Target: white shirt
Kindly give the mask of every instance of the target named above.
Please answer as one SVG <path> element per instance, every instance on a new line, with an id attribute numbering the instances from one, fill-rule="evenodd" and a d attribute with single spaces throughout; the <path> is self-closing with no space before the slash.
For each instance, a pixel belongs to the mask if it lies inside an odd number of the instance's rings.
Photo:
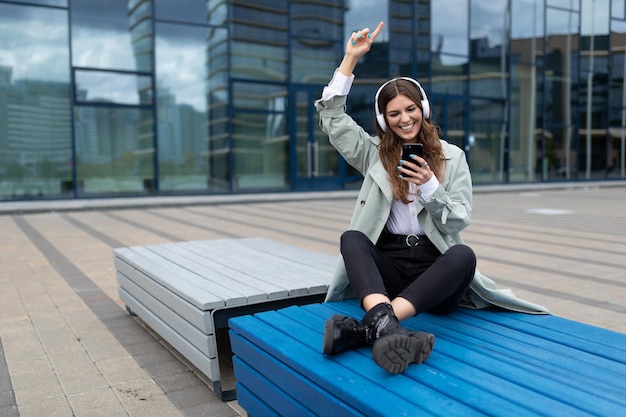
<path id="1" fill-rule="evenodd" d="M 409 182 L 409 199 L 413 200 L 406 205 L 399 200 L 394 200 L 391 212 L 386 224 L 388 231 L 394 234 L 406 235 L 410 234 L 423 235 L 424 231 L 417 218 L 418 192 L 426 202 L 430 201 L 432 194 L 436 191 L 440 183 L 434 174 L 429 181 L 419 186 Z M 336 70 L 333 77 L 327 86 L 323 89 L 322 96 L 322 100 L 328 100 L 336 96 L 347 96 L 351 88 L 354 79 L 354 75 L 347 77 Z"/>

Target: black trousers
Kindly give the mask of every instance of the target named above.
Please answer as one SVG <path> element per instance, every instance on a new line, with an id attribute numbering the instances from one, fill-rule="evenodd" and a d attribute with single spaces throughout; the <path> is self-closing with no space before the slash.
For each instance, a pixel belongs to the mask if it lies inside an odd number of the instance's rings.
<path id="1" fill-rule="evenodd" d="M 476 257 L 472 249 L 465 245 L 455 245 L 442 254 L 425 236 L 420 236 L 419 243 L 414 235 L 409 238 L 383 233 L 376 245 L 360 231 L 350 230 L 341 234 L 340 249 L 345 263 L 348 279 L 360 300 L 371 294 L 385 294 L 392 300 L 399 296 L 409 301 L 414 307 L 418 314 L 427 311 L 439 314 L 449 313 L 457 307 L 472 281 L 476 267 Z"/>

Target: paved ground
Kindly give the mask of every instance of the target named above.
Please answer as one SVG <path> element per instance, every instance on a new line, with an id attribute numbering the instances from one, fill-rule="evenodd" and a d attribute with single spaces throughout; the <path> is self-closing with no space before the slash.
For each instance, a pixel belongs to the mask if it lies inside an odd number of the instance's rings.
<path id="1" fill-rule="evenodd" d="M 170 241 L 259 236 L 334 255 L 338 252 L 337 240 L 349 221 L 355 193 L 340 193 L 201 198 L 108 200 L 81 202 L 0 203 L 0 415 L 9 417 L 100 416 L 231 416 L 246 415 L 235 402 L 223 403 L 209 390 L 200 376 L 136 319 L 127 315 L 117 293 L 112 251 L 116 247 L 161 243 Z M 463 235 L 478 254 L 480 271 L 497 281 L 500 288 L 512 288 L 518 295 L 549 307 L 554 314 L 621 332 L 626 331 L 626 183 L 587 187 L 581 184 L 558 190 L 540 187 L 502 191 L 491 188 L 476 189 L 472 224 Z"/>

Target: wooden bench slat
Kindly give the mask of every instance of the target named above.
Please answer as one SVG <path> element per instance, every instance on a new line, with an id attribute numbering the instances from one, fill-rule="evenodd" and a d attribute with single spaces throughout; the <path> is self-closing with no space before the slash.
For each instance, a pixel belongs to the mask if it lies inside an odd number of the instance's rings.
<path id="1" fill-rule="evenodd" d="M 213 324 L 209 316 L 204 311 L 192 306 L 189 302 L 160 284 L 140 271 L 134 268 L 122 261 L 116 258 L 115 261 L 119 287 L 125 288 L 125 281 L 122 277 L 133 282 L 154 297 L 160 300 L 182 317 L 198 328 L 209 334 L 213 334 Z"/>
<path id="2" fill-rule="evenodd" d="M 203 310 L 207 310 L 227 305 L 240 305 L 245 303 L 246 298 L 238 293 L 220 285 L 212 285 L 207 288 L 205 279 L 183 268 L 167 259 L 165 259 L 146 247 L 133 247 L 133 255 L 141 257 L 141 263 L 138 262 L 133 265 L 139 269 L 143 269 L 146 274 L 159 281 L 160 283 L 198 307 Z M 133 259 L 127 255 L 125 259 Z"/>
<path id="3" fill-rule="evenodd" d="M 187 359 L 203 373 L 208 376 L 219 375 L 219 363 L 217 358 L 209 358 L 197 349 L 185 339 L 180 337 L 172 328 L 168 326 L 158 317 L 122 288 L 119 291 L 120 298 L 124 303 L 141 317 L 143 321 L 147 324 L 182 355 Z"/>
<path id="4" fill-rule="evenodd" d="M 212 334 L 205 334 L 168 307 L 168 305 L 163 303 L 129 280 L 125 280 L 125 276 L 118 277 L 123 285 L 123 289 L 136 300 L 158 317 L 161 321 L 175 332 L 179 336 L 183 338 L 197 349 L 203 354 L 209 358 L 215 358 L 217 355 L 217 350 L 215 344 L 215 336 Z"/>
<path id="5" fill-rule="evenodd" d="M 234 345 L 233 349 L 241 354 L 233 358 L 233 361 L 238 360 L 242 362 L 241 356 L 249 359 L 254 365 L 255 369 L 262 375 L 272 375 L 278 388 L 287 391 L 291 389 L 295 392 L 307 392 L 307 396 L 301 396 L 298 400 L 308 409 L 319 415 L 345 415 L 366 417 L 364 415 L 347 404 L 343 398 L 339 398 L 332 393 L 328 393 L 316 386 L 310 387 L 308 379 L 300 374 L 292 372 L 289 368 L 265 352 L 256 348 L 252 343 L 236 334 L 234 336 L 231 329 L 231 340 Z M 257 383 L 251 383 L 244 378 L 239 378 L 254 387 Z"/>
<path id="6" fill-rule="evenodd" d="M 275 286 L 258 280 L 251 276 L 245 276 L 232 269 L 215 262 L 211 266 L 209 262 L 203 262 L 200 256 L 191 253 L 182 245 L 163 245 L 158 247 L 149 247 L 150 250 L 182 268 L 187 270 L 195 274 L 203 279 L 203 287 L 215 291 L 219 288 L 226 288 L 225 283 L 228 283 L 227 289 L 229 290 L 230 294 L 234 294 L 235 301 L 225 298 L 226 305 L 234 305 L 261 302 L 269 299 L 271 294 L 275 294 L 273 298 L 283 297 L 287 295 L 286 291 L 282 290 Z M 245 297 L 245 302 L 240 301 L 242 297 Z"/>
<path id="7" fill-rule="evenodd" d="M 241 384 L 237 383 L 236 388 L 238 404 L 245 409 L 251 409 L 255 410 L 255 417 L 281 417 L 268 406 L 265 402 L 255 395 L 245 386 Z"/>
<path id="8" fill-rule="evenodd" d="M 290 396 L 270 382 L 262 375 L 244 362 L 234 358 L 234 366 L 238 366 L 239 375 L 243 375 L 249 386 L 256 387 L 256 392 L 255 396 L 259 398 L 271 398 L 271 406 L 278 416 L 290 416 L 315 417 L 315 415 L 305 407 L 298 402 L 293 401 Z"/>
<path id="9" fill-rule="evenodd" d="M 238 244 L 249 248 L 253 248 L 257 250 L 273 256 L 277 255 L 294 262 L 312 267 L 315 274 L 320 274 L 326 277 L 328 273 L 333 273 L 337 265 L 337 257 L 314 252 L 268 239 L 258 238 L 246 238 L 238 241 Z"/>
<path id="10" fill-rule="evenodd" d="M 327 284 L 320 285 L 320 279 L 330 280 L 330 276 L 326 273 L 322 273 L 318 270 L 313 271 L 309 267 L 275 255 L 270 255 L 252 248 L 244 251 L 230 242 L 217 246 L 212 243 L 202 241 L 189 243 L 189 249 L 202 252 L 210 249 L 216 259 L 223 259 L 242 273 L 254 276 L 261 280 L 276 284 L 289 291 L 289 296 L 295 296 L 327 291 Z M 321 257 L 328 257 L 328 255 L 317 254 Z"/>
<path id="11" fill-rule="evenodd" d="M 504 312 L 498 315 L 485 315 L 480 311 L 462 310 L 468 317 L 481 317 L 483 320 L 498 324 L 504 327 L 515 329 L 528 334 L 538 335 L 542 338 L 562 345 L 566 345 L 579 350 L 583 350 L 593 355 L 619 362 L 624 357 L 623 335 L 620 333 L 551 315 L 534 316 L 530 315 L 519 315 Z M 626 365 L 622 365 L 625 370 Z"/>
<path id="12" fill-rule="evenodd" d="M 459 314 L 456 318 L 454 333 L 464 331 L 469 337 L 473 336 L 476 344 L 486 345 L 485 340 L 491 340 L 493 333 L 497 333 L 500 337 L 498 345 L 492 344 L 485 347 L 492 350 L 506 349 L 505 353 L 510 357 L 512 352 L 519 351 L 520 360 L 527 364 L 532 358 L 538 364 L 542 363 L 549 367 L 553 367 L 553 371 L 572 372 L 577 376 L 593 378 L 602 369 L 604 373 L 602 380 L 596 383 L 605 384 L 607 389 L 626 379 L 626 364 L 618 361 L 624 358 L 623 350 L 620 358 L 607 358 L 602 349 L 595 349 L 594 341 L 562 333 L 559 329 L 555 332 L 561 336 L 556 337 L 555 333 L 539 327 L 538 333 L 528 333 L 499 324 L 490 317 L 494 314 L 469 315 Z M 555 326 L 561 325 L 563 320 L 557 317 L 553 317 Z M 486 326 L 491 329 L 485 331 Z M 590 350 L 598 352 L 590 353 Z"/>

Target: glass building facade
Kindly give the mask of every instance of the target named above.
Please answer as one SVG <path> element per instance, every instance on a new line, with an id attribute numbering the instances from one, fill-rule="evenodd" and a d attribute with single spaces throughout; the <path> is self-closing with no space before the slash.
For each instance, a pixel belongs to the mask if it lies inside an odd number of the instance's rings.
<path id="1" fill-rule="evenodd" d="M 625 179 L 626 95 L 626 0 L 384 0 L 378 1 L 306 0 L 0 0 L 0 200 L 7 200 L 355 189 L 362 178 L 344 162 L 319 128 L 313 105 L 342 57 L 345 41 L 352 31 L 385 21 L 384 30 L 355 71 L 357 77 L 348 101 L 348 112 L 373 133 L 374 94 L 381 82 L 398 75 L 417 77 L 428 93 L 435 120 L 442 127 L 442 137 L 466 150 L 475 185 Z"/>

